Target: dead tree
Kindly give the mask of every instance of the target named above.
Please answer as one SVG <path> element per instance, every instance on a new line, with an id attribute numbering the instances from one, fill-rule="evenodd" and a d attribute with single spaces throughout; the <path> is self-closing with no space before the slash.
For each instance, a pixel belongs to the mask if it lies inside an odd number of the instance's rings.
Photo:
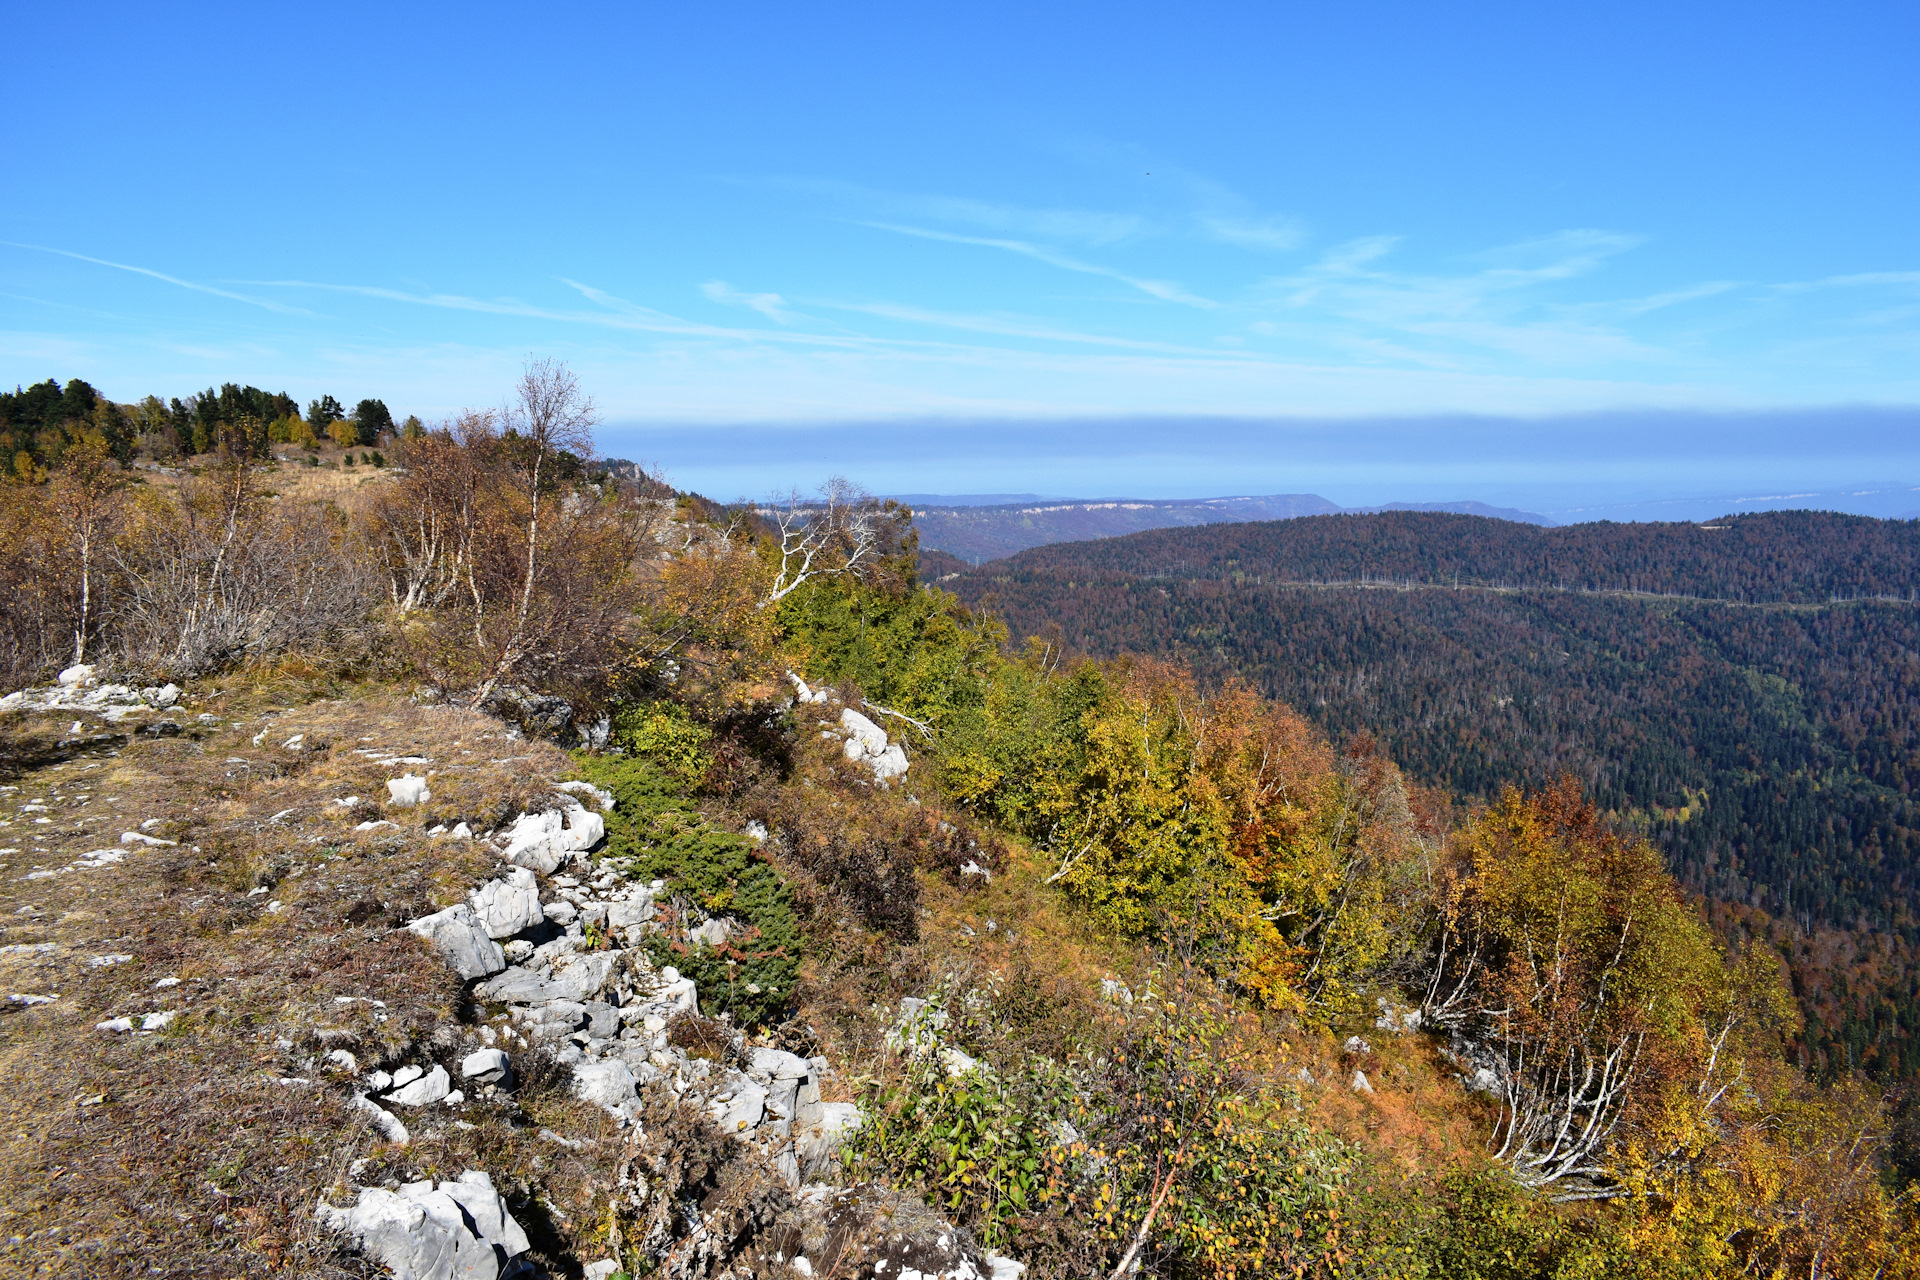
<path id="1" fill-rule="evenodd" d="M 771 523 L 779 555 L 778 570 L 759 607 L 775 606 L 805 584 L 820 579 L 858 573 L 875 564 L 888 550 L 887 541 L 894 517 L 861 488 L 842 477 L 833 477 L 820 488 L 818 501 L 805 501 L 796 489 L 778 503 L 763 509 L 761 515 Z"/>

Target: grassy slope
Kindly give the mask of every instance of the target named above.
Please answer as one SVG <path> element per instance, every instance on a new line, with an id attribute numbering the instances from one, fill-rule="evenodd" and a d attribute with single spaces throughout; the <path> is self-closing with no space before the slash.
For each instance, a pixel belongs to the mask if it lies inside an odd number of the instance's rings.
<path id="1" fill-rule="evenodd" d="M 500 723 L 464 712 L 416 707 L 383 690 L 354 691 L 349 699 L 308 701 L 296 690 L 239 689 L 193 701 L 177 721 L 209 708 L 220 720 L 186 738 L 134 741 L 12 774 L 7 839 L 0 904 L 7 947 L 0 979 L 8 992 L 59 995 L 51 1005 L 0 1005 L 0 1075 L 9 1116 L 0 1171 L 0 1271 L 15 1276 L 146 1274 L 150 1264 L 178 1276 L 257 1274 L 282 1265 L 306 1275 L 371 1275 L 311 1224 L 314 1197 L 364 1155 L 412 1177 L 488 1168 L 521 1198 L 518 1211 L 538 1240 L 566 1234 L 569 1212 L 590 1213 L 592 1183 L 604 1185 L 620 1145 L 609 1119 L 537 1077 L 515 1106 L 469 1106 L 470 1130 L 410 1113 L 416 1141 L 408 1152 L 388 1147 L 344 1111 L 348 1079 L 320 1057 L 341 1047 L 367 1062 L 456 1059 L 463 1049 L 459 981 L 399 923 L 455 901 L 495 863 L 480 846 L 423 839 L 422 826 L 459 817 L 487 826 L 534 799 L 572 763 L 552 747 L 508 740 Z M 426 810 L 395 814 L 406 826 L 355 832 L 396 770 L 354 751 L 360 747 L 432 757 L 434 799 Z M 123 864 L 27 881 L 33 867 L 56 868 L 153 818 L 170 847 L 129 847 Z M 163 1033 L 140 1037 L 94 1030 L 100 1020 L 163 1009 L 180 1011 Z M 541 1126 L 600 1144 L 575 1151 L 537 1138 Z M 17 811 L 32 796 L 49 804 L 46 826 Z M 300 753 L 275 747 L 297 732 L 307 737 Z M 133 959 L 100 967 L 91 961 L 113 954 Z"/>
<path id="2" fill-rule="evenodd" d="M 135 737 L 62 759 L 43 742 L 9 776 L 7 843 L 23 851 L 0 856 L 0 918 L 5 924 L 0 981 L 9 993 L 59 994 L 51 1005 L 0 1005 L 0 1075 L 10 1116 L 0 1168 L 0 1269 L 9 1275 L 142 1274 L 158 1260 L 170 1275 L 372 1274 L 311 1222 L 314 1197 L 365 1158 L 360 1183 L 489 1170 L 551 1266 L 596 1256 L 600 1210 L 626 1142 L 606 1115 L 567 1096 L 564 1075 L 516 1054 L 525 1085 L 515 1099 L 470 1104 L 459 1114 L 406 1113 L 415 1143 L 390 1147 L 345 1111 L 349 1078 L 324 1063 L 325 1050 L 345 1047 L 366 1064 L 456 1060 L 475 1045 L 457 980 L 398 924 L 456 900 L 495 866 L 490 851 L 422 835 L 434 821 L 493 826 L 572 771 L 570 758 L 546 745 L 510 740 L 499 722 L 469 712 L 415 706 L 390 690 L 363 687 L 333 700 L 310 688 L 241 685 L 196 697 L 171 718 L 195 727 L 189 737 Z M 989 887 L 921 872 L 917 938 L 886 938 L 867 929 L 800 868 L 787 868 L 809 905 L 809 954 L 795 1034 L 842 1066 L 841 1097 L 898 1068 L 882 1048 L 887 1007 L 936 983 L 993 986 L 1025 1015 L 1020 1043 L 969 1046 L 987 1058 L 1057 1045 L 1095 1011 L 1102 976 L 1141 978 L 1148 957 L 1087 930 L 1016 846 Z M 1481 1121 L 1429 1044 L 1360 1028 L 1376 1042 L 1367 1061 L 1342 1055 L 1335 1034 L 1274 1040 L 1269 1067 L 1290 1076 L 1304 1065 L 1320 1083 L 1299 1093 L 1309 1116 L 1407 1174 L 1430 1173 L 1480 1149 Z M 850 828 L 897 821 L 911 802 L 861 785 L 832 746 L 802 735 L 786 797 L 801 796 Z M 379 764 L 381 753 L 429 756 L 434 798 L 424 811 L 384 812 L 371 802 L 398 768 Z M 149 832 L 178 845 L 130 848 L 120 865 L 26 881 L 31 870 L 59 868 L 153 819 Z M 95 1031 L 96 1021 L 164 1009 L 181 1011 L 165 1031 L 146 1036 Z M 1356 1065 L 1366 1068 L 1377 1092 L 1362 1096 L 1345 1087 Z M 29 720 L 6 726 L 9 743 L 28 741 L 45 727 Z M 380 815 L 403 824 L 360 834 L 354 824 Z M 18 807 L 38 796 L 49 806 L 45 825 Z M 275 745 L 304 733 L 297 753 Z"/>

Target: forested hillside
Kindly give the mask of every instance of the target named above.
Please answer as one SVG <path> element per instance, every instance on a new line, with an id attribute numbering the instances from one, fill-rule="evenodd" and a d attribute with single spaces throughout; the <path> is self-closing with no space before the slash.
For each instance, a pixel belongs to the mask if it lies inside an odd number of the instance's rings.
<path id="1" fill-rule="evenodd" d="M 946 552 L 968 563 L 978 563 L 1044 545 L 1115 537 L 1147 530 L 1297 518 L 1305 516 L 1382 511 L 1446 511 L 1552 526 L 1553 521 L 1534 513 L 1471 501 L 1390 504 L 1380 507 L 1344 508 L 1314 493 L 1172 500 L 1042 500 L 989 504 L 949 505 L 932 496 L 911 500 L 923 549 Z"/>
<path id="2" fill-rule="evenodd" d="M 12 589 L 0 710 L 0 1097 L 10 1116 L 0 1168 L 0 1272 L 27 1275 L 421 1275 L 435 1258 L 473 1276 L 927 1279 L 1687 1280 L 1763 1276 L 1920 1280 L 1920 1109 L 1898 1075 L 1913 1073 L 1913 953 L 1903 839 L 1911 698 L 1911 655 L 1904 603 L 1751 605 L 1551 590 L 1333 588 L 1170 578 L 1028 579 L 1028 643 L 948 591 L 923 588 L 910 513 L 835 480 L 812 502 L 728 510 L 591 455 L 592 404 L 564 366 L 532 362 L 506 408 L 377 437 L 388 464 L 305 462 L 236 397 L 204 454 L 142 430 L 124 461 L 105 429 L 133 411 L 61 390 L 0 493 L 0 579 Z M 1746 899 L 1804 892 L 1827 914 L 1887 918 L 1892 928 L 1796 930 Z M 1831 863 L 1816 884 L 1756 853 L 1777 817 Z M 1694 826 L 1711 833 L 1695 884 L 1729 895 L 1703 903 L 1662 862 Z M 1063 635 L 1152 642 L 1189 660 L 1065 652 Z M 1303 679 L 1298 709 L 1226 676 L 1237 655 L 1268 682 Z M 928 556 L 927 572 L 981 595 L 975 572 Z M 1493 783 L 1538 738 L 1538 779 Z"/>
<path id="3" fill-rule="evenodd" d="M 1743 602 L 1822 603 L 1865 596 L 1912 600 L 1920 589 L 1920 521 L 1888 521 L 1828 512 L 1790 511 L 1726 517 L 1710 523 L 1596 523 L 1547 528 L 1517 522 L 1429 512 L 1393 512 L 1151 531 L 1129 537 L 1035 548 L 991 570 L 992 576 L 1046 574 L 1081 581 L 1104 574 L 1246 583 L 1383 583 L 1674 594 Z"/>
<path id="4" fill-rule="evenodd" d="M 1758 908 L 1811 934 L 1823 928 L 1886 930 L 1903 950 L 1915 942 L 1920 897 L 1920 614 L 1907 602 L 1920 578 L 1920 524 L 1815 513 L 1775 513 L 1728 519 L 1717 526 L 1604 524 L 1548 529 L 1461 517 L 1397 514 L 1157 532 L 1106 542 L 1042 548 L 941 582 L 1001 615 L 1016 634 L 1046 634 L 1094 655 L 1133 651 L 1181 657 L 1214 682 L 1238 677 L 1304 711 L 1338 740 L 1369 732 L 1414 775 L 1471 797 L 1572 772 L 1601 806 L 1652 838 L 1685 884 L 1714 898 Z M 1813 1052 L 1823 1027 L 1839 1053 L 1901 1075 L 1920 1071 L 1920 1009 L 1906 973 L 1878 992 L 1836 1004 L 1818 980 Z"/>

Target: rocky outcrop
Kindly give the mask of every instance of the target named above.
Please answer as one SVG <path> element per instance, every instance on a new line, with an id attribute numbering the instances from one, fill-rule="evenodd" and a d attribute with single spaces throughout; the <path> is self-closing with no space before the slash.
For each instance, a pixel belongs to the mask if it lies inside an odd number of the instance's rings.
<path id="1" fill-rule="evenodd" d="M 857 763 L 866 763 L 872 770 L 877 780 L 883 782 L 906 775 L 909 767 L 903 748 L 897 743 L 890 744 L 887 733 L 866 716 L 849 707 L 841 710 L 840 725 L 847 735 L 843 750 L 848 759 Z"/>
<path id="2" fill-rule="evenodd" d="M 462 903 L 434 914 L 416 919 L 407 926 L 409 930 L 430 942 L 446 961 L 462 978 L 470 980 L 482 978 L 506 968 L 506 956 L 490 935 L 470 904 Z"/>
<path id="3" fill-rule="evenodd" d="M 914 1196 L 869 1184 L 846 1187 L 823 1186 L 806 1189 L 757 1245 L 755 1259 L 763 1273 L 846 1277 L 850 1280 L 1018 1280 L 1025 1268 L 1022 1264 L 980 1251 L 974 1241 Z"/>
<path id="4" fill-rule="evenodd" d="M 491 881 L 469 895 L 470 905 L 486 933 L 493 939 L 509 938 L 542 923 L 544 919 L 536 878 L 530 869 L 515 866 L 502 879 Z"/>
<path id="5" fill-rule="evenodd" d="M 596 845 L 605 837 L 604 819 L 598 814 L 568 797 L 558 807 L 538 814 L 522 814 L 504 836 L 505 848 L 502 855 L 507 862 L 548 875 Z"/>
<path id="6" fill-rule="evenodd" d="M 671 918 L 655 908 L 665 882 L 633 883 L 614 867 L 595 867 L 585 852 L 604 830 L 597 812 L 574 802 L 539 815 L 521 815 L 498 844 L 507 867 L 460 903 L 410 924 L 465 979 L 485 1016 L 475 1032 L 484 1043 L 437 1062 L 363 1071 L 350 1053 L 335 1062 L 358 1079 L 353 1104 L 393 1143 L 410 1141 L 402 1113 L 438 1108 L 455 1110 L 515 1086 L 511 1049 L 538 1050 L 571 1070 L 573 1095 L 634 1127 L 657 1102 L 697 1116 L 739 1145 L 730 1149 L 759 1166 L 770 1190 L 792 1208 L 780 1267 L 802 1277 L 845 1257 L 841 1274 L 886 1280 L 918 1275 L 925 1280 L 1006 1280 L 1018 1265 L 981 1256 L 963 1235 L 917 1200 L 880 1188 L 806 1187 L 837 1170 L 836 1153 L 862 1123 L 856 1103 L 828 1100 L 829 1062 L 753 1043 L 721 1021 L 722 1051 L 694 1056 L 671 1041 L 674 1021 L 699 1013 L 699 991 L 677 968 L 652 964 L 645 945 Z M 472 1172 L 454 1183 L 363 1190 L 352 1208 L 322 1207 L 322 1220 L 354 1236 L 397 1276 L 497 1277 L 523 1243 L 502 1207 L 497 1220 L 468 1209 L 458 1220 L 450 1207 L 486 1178 Z M 906 1053 L 938 1053 L 951 1072 L 979 1066 L 940 1039 L 948 1020 L 937 1004 L 908 1000 L 892 1039 Z M 723 916 L 702 923 L 724 943 L 730 925 Z M 572 791 L 605 808 L 613 798 L 588 788 Z M 718 1236 L 685 1256 L 722 1247 Z M 690 1236 L 662 1247 L 699 1242 L 701 1227 Z M 809 1254 L 806 1241 L 831 1242 Z"/>
<path id="7" fill-rule="evenodd" d="M 395 1280 L 502 1280 L 524 1273 L 513 1261 L 530 1247 L 527 1237 L 484 1172 L 469 1169 L 457 1178 L 436 1183 L 429 1180 L 402 1185 L 397 1191 L 380 1188 L 362 1188 L 353 1206 L 336 1207 L 322 1200 L 315 1214 L 323 1225 L 352 1237 L 364 1253 L 389 1269 Z"/>
<path id="8" fill-rule="evenodd" d="M 171 682 L 163 686 L 136 688 L 127 685 L 101 682 L 93 665 L 77 665 L 59 672 L 57 685 L 24 689 L 0 697 L 0 711 L 63 712 L 98 716 L 113 724 L 137 712 L 174 707 L 181 695 L 182 690 Z"/>

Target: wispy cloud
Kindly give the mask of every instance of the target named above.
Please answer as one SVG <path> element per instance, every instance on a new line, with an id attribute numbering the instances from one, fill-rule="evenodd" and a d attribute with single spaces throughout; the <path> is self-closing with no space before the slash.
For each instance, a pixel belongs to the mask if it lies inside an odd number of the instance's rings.
<path id="1" fill-rule="evenodd" d="M 715 280 L 702 283 L 699 288 L 710 300 L 726 305 L 745 306 L 782 325 L 793 323 L 797 317 L 788 310 L 786 300 L 779 293 L 748 293 L 736 289 L 724 281 Z"/>
<path id="2" fill-rule="evenodd" d="M 1283 217 L 1252 218 L 1209 215 L 1197 219 L 1201 229 L 1212 238 L 1242 247 L 1270 251 L 1286 251 L 1298 248 L 1305 238 L 1305 227 L 1299 220 Z"/>
<path id="3" fill-rule="evenodd" d="M 753 184 L 815 196 L 842 207 L 857 210 L 857 215 L 887 219 L 910 218 L 1005 233 L 1046 241 L 1102 246 L 1152 235 L 1164 230 L 1154 219 L 1140 213 L 1102 210 L 1048 208 L 954 195 L 887 190 L 832 179 L 785 177 L 756 180 Z"/>
<path id="4" fill-rule="evenodd" d="M 0 242 L 11 247 L 51 254 L 148 277 L 185 289 L 235 301 L 281 313 L 311 315 L 308 311 L 271 300 L 258 298 L 173 276 L 153 269 L 112 261 L 53 247 L 7 241 Z"/>
<path id="5" fill-rule="evenodd" d="M 1804 292 L 1824 289 L 1887 286 L 1920 286 L 1920 271 L 1893 271 L 1858 273 L 1833 276 L 1811 281 L 1784 283 L 1773 287 L 1780 292 Z"/>
<path id="6" fill-rule="evenodd" d="M 1302 271 L 1269 280 L 1264 286 L 1274 306 L 1283 311 L 1316 316 L 1390 338 L 1391 349 L 1421 351 L 1421 364 L 1450 365 L 1468 351 L 1495 352 L 1545 364 L 1590 364 L 1624 360 L 1661 362 L 1669 357 L 1662 349 L 1641 342 L 1617 328 L 1618 320 L 1733 287 L 1717 283 L 1614 304 L 1561 304 L 1540 290 L 1595 272 L 1609 259 L 1642 243 L 1639 237 L 1589 229 L 1576 229 L 1492 249 L 1467 259 L 1478 268 L 1449 274 L 1395 271 L 1384 264 L 1402 242 L 1394 236 L 1361 237 L 1333 247 Z"/>
<path id="7" fill-rule="evenodd" d="M 765 331 L 740 329 L 703 324 L 622 300 L 588 285 L 562 278 L 562 282 L 607 309 L 600 311 L 581 311 L 540 306 L 513 299 L 483 299 L 452 293 L 420 293 L 377 286 L 293 280 L 248 282 L 259 286 L 332 292 L 391 301 L 410 305 L 483 314 L 510 316 L 638 331 L 737 339 L 781 336 Z"/>
<path id="8" fill-rule="evenodd" d="M 897 234 L 938 241 L 994 248 L 1028 257 L 1062 269 L 1113 279 L 1161 300 L 1212 309 L 1217 303 L 1190 293 L 1176 283 L 1137 277 L 1106 266 L 1085 262 L 1047 247 L 1017 240 L 964 235 L 931 229 L 869 220 L 864 225 Z"/>
<path id="9" fill-rule="evenodd" d="M 1044 341 L 1101 346 L 1124 350 L 1152 351 L 1164 353 L 1218 356 L 1221 352 L 1173 343 L 1087 333 L 1040 322 L 1000 316 L 963 314 L 889 302 L 843 303 L 820 304 L 837 309 L 919 324 Z"/>

